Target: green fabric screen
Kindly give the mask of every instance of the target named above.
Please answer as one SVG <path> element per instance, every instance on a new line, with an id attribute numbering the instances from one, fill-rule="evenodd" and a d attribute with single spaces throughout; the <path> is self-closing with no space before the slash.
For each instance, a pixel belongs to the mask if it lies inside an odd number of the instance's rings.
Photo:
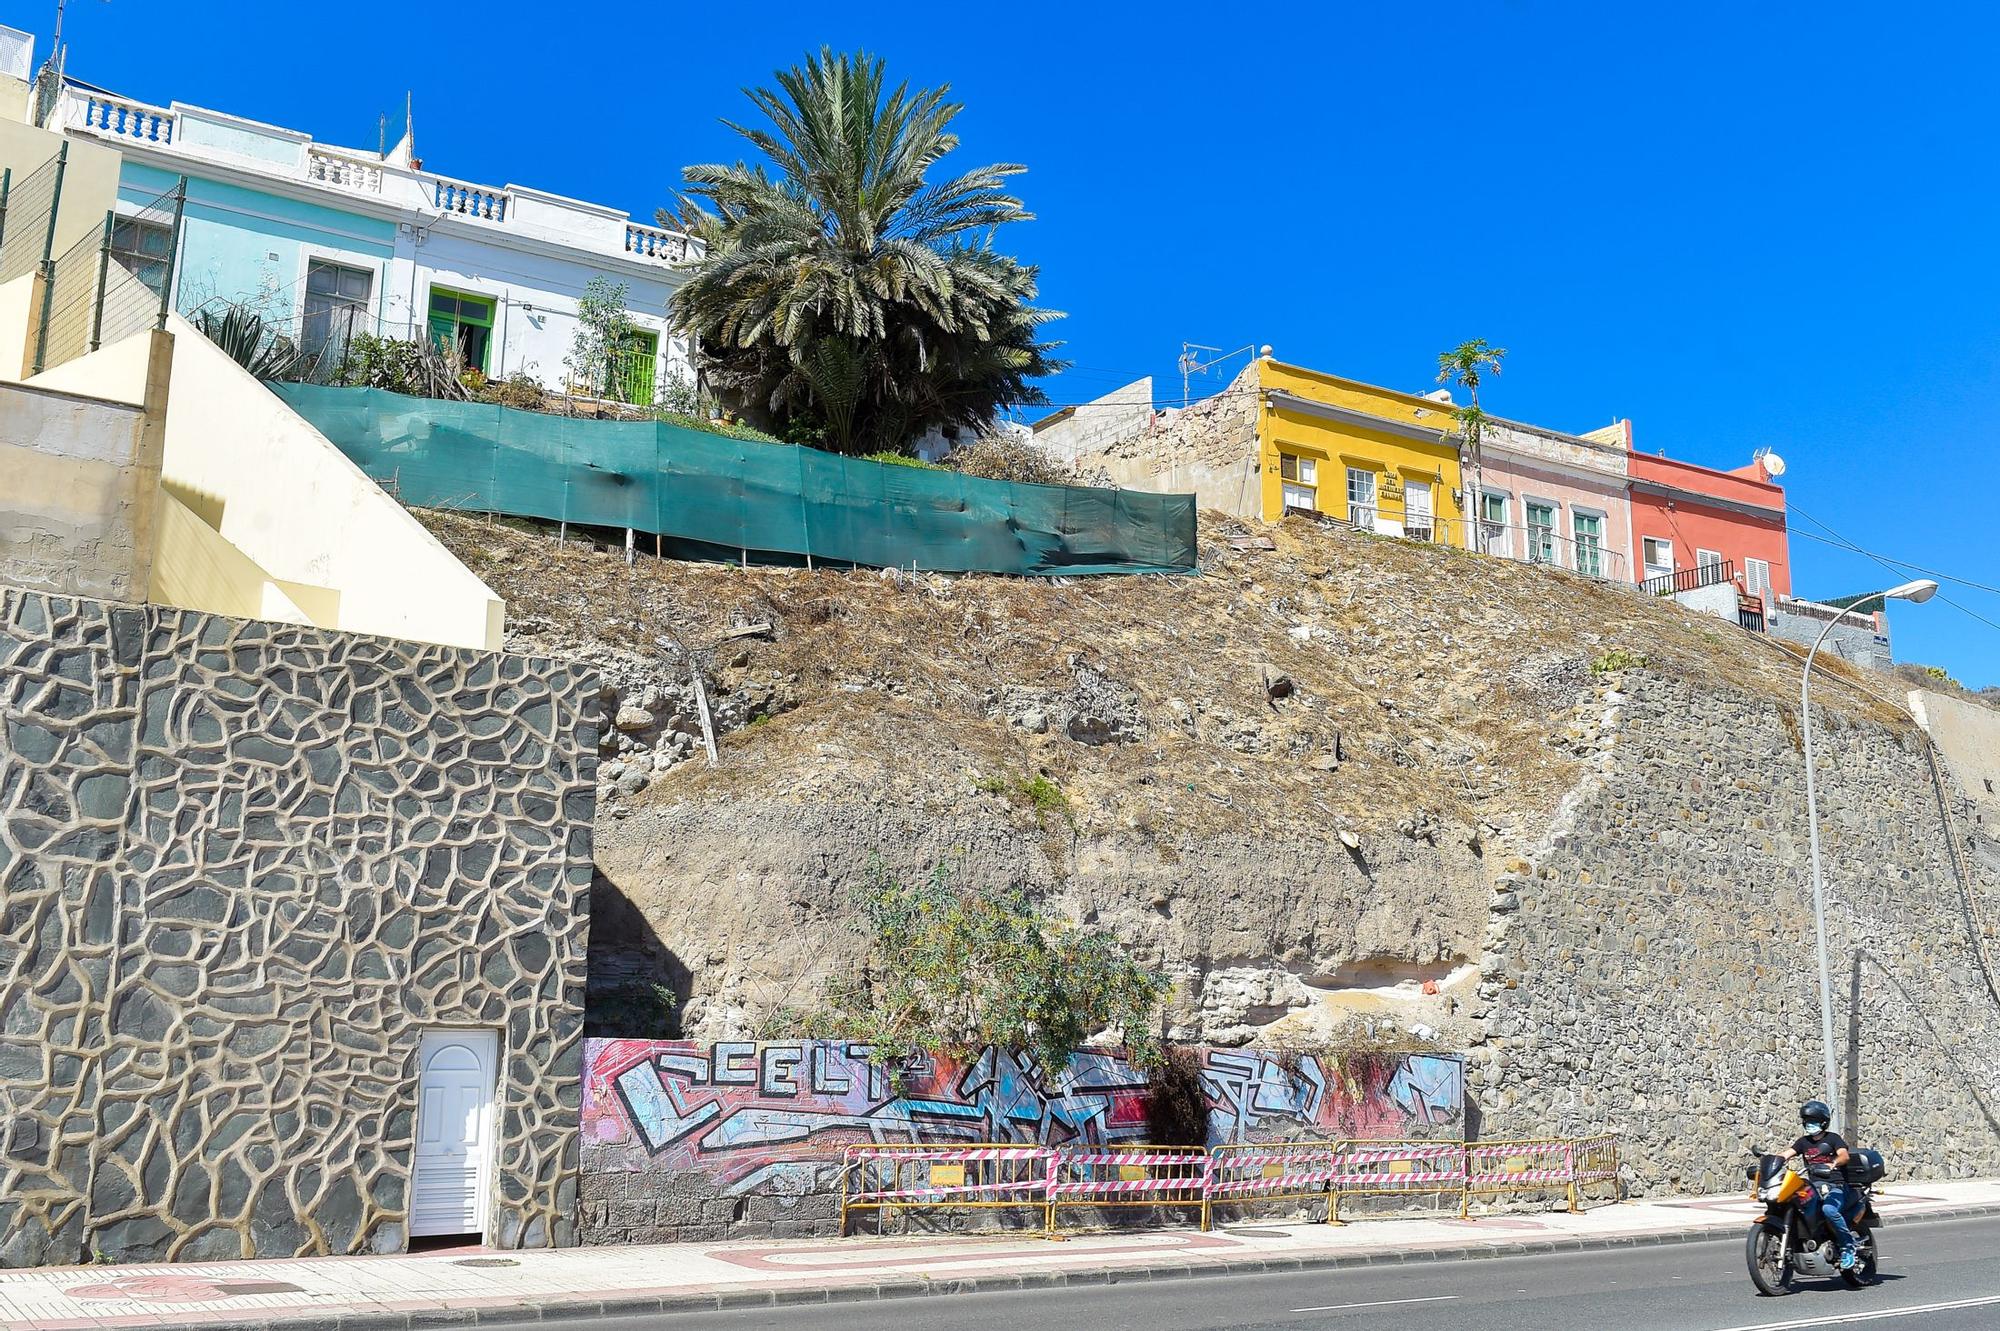
<path id="1" fill-rule="evenodd" d="M 373 389 L 274 383 L 273 390 L 361 468 L 411 506 L 461 509 L 656 533 L 673 542 L 677 553 L 762 556 L 953 572 L 983 571 L 1030 575 L 1195 572 L 1196 526 L 1194 496 L 991 481 L 945 471 L 869 462 L 790 445 L 746 441 L 662 423 L 584 420 L 478 404 L 409 397 Z"/>

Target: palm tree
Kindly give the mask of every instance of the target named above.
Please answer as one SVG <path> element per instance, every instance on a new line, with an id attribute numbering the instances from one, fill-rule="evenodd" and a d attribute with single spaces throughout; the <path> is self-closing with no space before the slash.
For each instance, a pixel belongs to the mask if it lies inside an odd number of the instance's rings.
<path id="1" fill-rule="evenodd" d="M 996 164 L 937 181 L 927 175 L 959 142 L 948 127 L 962 107 L 946 100 L 948 89 L 887 88 L 881 59 L 823 51 L 776 76 L 777 89 L 745 90 L 771 128 L 728 124 L 768 159 L 768 165 L 690 165 L 678 212 L 662 216 L 707 246 L 690 279 L 672 297 L 672 310 L 696 338 L 702 374 L 724 404 L 772 432 L 816 439 L 844 453 L 901 448 L 929 427 L 983 427 L 1000 407 L 1046 402 L 1033 380 L 1063 368 L 1039 330 L 1058 314 L 1033 307 L 1038 271 L 991 250 L 993 229 L 1032 216 L 1003 186 L 1024 167 Z"/>
<path id="2" fill-rule="evenodd" d="M 1461 437 L 1466 453 L 1468 478 L 1466 511 L 1471 515 L 1467 520 L 1468 548 L 1483 552 L 1481 442 L 1485 419 L 1479 404 L 1478 391 L 1484 372 L 1499 375 L 1506 350 L 1490 346 L 1484 338 L 1477 338 L 1462 343 L 1438 357 L 1437 383 L 1454 383 L 1467 389 L 1471 401 L 1457 409 Z"/>

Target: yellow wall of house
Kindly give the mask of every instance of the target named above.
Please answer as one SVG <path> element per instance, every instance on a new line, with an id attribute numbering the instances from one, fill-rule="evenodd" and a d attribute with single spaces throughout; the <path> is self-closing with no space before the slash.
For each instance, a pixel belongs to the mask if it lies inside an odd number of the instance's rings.
<path id="1" fill-rule="evenodd" d="M 1405 520 L 1407 483 L 1418 480 L 1431 484 L 1435 540 L 1460 547 L 1466 546 L 1462 509 L 1455 496 L 1462 488 L 1454 409 L 1450 405 L 1266 359 L 1259 364 L 1260 389 L 1284 393 L 1433 433 L 1434 439 L 1419 438 L 1318 415 L 1307 409 L 1275 406 L 1267 395 L 1259 412 L 1258 434 L 1264 520 L 1276 521 L 1283 513 L 1283 455 L 1314 459 L 1318 467 L 1317 489 L 1319 510 L 1343 519 L 1347 516 L 1347 468 L 1354 467 L 1375 472 L 1379 519 L 1399 525 Z"/>

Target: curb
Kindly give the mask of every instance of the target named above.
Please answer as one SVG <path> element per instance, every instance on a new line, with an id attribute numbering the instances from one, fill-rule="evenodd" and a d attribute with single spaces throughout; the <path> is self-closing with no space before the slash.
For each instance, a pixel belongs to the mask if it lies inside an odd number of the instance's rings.
<path id="1" fill-rule="evenodd" d="M 1189 1278 L 1227 1277 L 1504 1258 L 1737 1241 L 1741 1230 L 1731 1227 L 1589 1238 L 1581 1236 L 1381 1252 L 1238 1259 L 1195 1264 L 1186 1261 L 962 1277 L 919 1277 L 835 1286 L 744 1289 L 702 1294 L 565 1299 L 489 1308 L 441 1308 L 402 1312 L 323 1313 L 307 1309 L 294 1316 L 163 1322 L 161 1331 L 422 1331 L 440 1327 L 521 1325 L 543 1321 L 649 1316 L 1093 1286 Z M 1945 1208 L 1887 1222 L 1884 1228 L 2000 1215 L 2000 1203 Z"/>

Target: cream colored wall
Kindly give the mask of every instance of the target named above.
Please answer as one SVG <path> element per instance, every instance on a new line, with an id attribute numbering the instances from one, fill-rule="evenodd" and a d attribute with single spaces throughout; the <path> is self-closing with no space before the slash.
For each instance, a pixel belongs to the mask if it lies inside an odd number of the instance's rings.
<path id="1" fill-rule="evenodd" d="M 0 561 L 0 582 L 34 590 L 123 602 L 143 602 L 147 591 L 151 505 L 157 489 L 157 458 L 148 465 L 145 412 L 139 407 L 15 384 L 0 384 Z"/>
<path id="2" fill-rule="evenodd" d="M 0 381 L 17 382 L 26 374 L 28 349 L 26 341 L 31 321 L 31 307 L 37 288 L 34 274 L 25 274 L 0 286 Z"/>
<path id="3" fill-rule="evenodd" d="M 106 213 L 115 207 L 121 161 L 120 153 L 104 145 L 72 138 L 63 177 L 55 250 L 58 255 L 87 234 L 101 231 Z M 0 168 L 11 168 L 16 186 L 34 169 L 56 156 L 64 140 L 62 136 L 12 119 L 0 119 Z M 9 227 L 20 224 L 21 218 L 9 217 Z"/>
<path id="4" fill-rule="evenodd" d="M 158 552 L 154 563 L 149 599 L 157 603 L 251 619 L 324 624 L 294 601 L 274 580 L 171 493 L 161 491 Z"/>
<path id="5" fill-rule="evenodd" d="M 143 402 L 152 335 L 148 332 L 133 335 L 91 353 L 56 366 L 26 381 L 40 387 L 137 405 Z"/>
<path id="6" fill-rule="evenodd" d="M 332 606 L 340 629 L 492 650 L 500 648 L 504 625 L 504 604 L 406 511 L 293 411 L 176 315 L 168 323 L 175 336 L 172 407 L 168 414 L 164 475 L 176 493 L 216 512 L 215 529 L 277 583 L 304 584 L 290 598 L 313 608 Z"/>

